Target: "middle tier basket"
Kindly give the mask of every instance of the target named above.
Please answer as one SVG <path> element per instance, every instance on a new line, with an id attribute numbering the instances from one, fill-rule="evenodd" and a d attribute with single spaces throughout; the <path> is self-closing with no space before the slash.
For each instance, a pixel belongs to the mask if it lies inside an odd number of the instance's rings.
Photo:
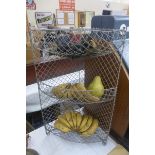
<path id="1" fill-rule="evenodd" d="M 34 61 L 35 68 L 38 85 L 41 109 L 44 124 L 47 135 L 48 134 L 52 133 L 70 141 L 86 143 L 101 142 L 106 143 L 110 130 L 114 108 L 118 82 L 121 64 L 121 60 L 125 36 L 124 31 L 116 30 L 86 29 L 71 29 L 73 30 L 63 29 L 45 30 L 31 29 L 31 41 L 33 49 Z M 95 77 L 99 77 L 104 87 L 103 94 L 99 97 L 94 94 L 93 90 L 87 88 Z"/>

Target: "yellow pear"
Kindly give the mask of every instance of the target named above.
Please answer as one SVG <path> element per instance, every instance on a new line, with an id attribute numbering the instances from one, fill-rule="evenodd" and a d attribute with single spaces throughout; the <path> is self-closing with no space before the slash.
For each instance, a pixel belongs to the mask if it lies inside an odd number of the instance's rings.
<path id="1" fill-rule="evenodd" d="M 87 89 L 89 90 L 93 90 L 89 92 L 91 93 L 91 94 L 97 97 L 99 97 L 103 96 L 104 92 L 104 88 L 103 84 L 101 80 L 101 77 L 100 76 L 96 76 L 93 80 L 89 85 Z"/>

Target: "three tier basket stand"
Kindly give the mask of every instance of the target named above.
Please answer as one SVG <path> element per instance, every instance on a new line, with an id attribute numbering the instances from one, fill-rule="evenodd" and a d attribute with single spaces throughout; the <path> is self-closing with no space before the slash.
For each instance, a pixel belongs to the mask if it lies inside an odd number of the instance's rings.
<path id="1" fill-rule="evenodd" d="M 47 135 L 51 133 L 73 142 L 87 143 L 100 142 L 106 143 L 110 131 L 115 102 L 120 71 L 125 38 L 125 32 L 120 30 L 92 29 L 31 29 L 30 34 L 33 51 L 34 63 L 35 68 L 40 100 L 41 109 L 43 121 Z M 85 137 L 74 131 L 67 132 L 65 133 L 55 128 L 54 123 L 60 115 L 62 115 L 71 111 L 78 112 L 82 115 L 89 115 L 98 120 L 98 127 L 93 135 Z M 104 95 L 98 100 L 90 99 L 86 94 L 91 93 L 91 90 L 87 90 L 70 89 L 70 87 L 65 87 L 65 89 L 57 91 L 57 95 L 51 90 L 61 85 L 66 84 L 73 85 L 77 83 L 83 83 L 86 89 L 95 76 L 100 76 L 104 87 Z"/>

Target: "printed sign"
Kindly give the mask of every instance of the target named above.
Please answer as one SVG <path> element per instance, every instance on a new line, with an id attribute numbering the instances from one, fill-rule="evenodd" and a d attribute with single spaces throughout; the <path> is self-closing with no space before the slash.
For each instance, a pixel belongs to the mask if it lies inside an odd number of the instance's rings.
<path id="1" fill-rule="evenodd" d="M 62 11 L 75 11 L 75 0 L 59 0 L 59 9 Z"/>
<path id="2" fill-rule="evenodd" d="M 35 4 L 34 0 L 26 0 L 26 8 L 29 10 L 36 10 L 36 2 Z"/>
<path id="3" fill-rule="evenodd" d="M 52 25 L 52 13 L 50 12 L 35 12 L 36 23 L 37 23 L 38 28 L 48 28 L 49 25 Z"/>

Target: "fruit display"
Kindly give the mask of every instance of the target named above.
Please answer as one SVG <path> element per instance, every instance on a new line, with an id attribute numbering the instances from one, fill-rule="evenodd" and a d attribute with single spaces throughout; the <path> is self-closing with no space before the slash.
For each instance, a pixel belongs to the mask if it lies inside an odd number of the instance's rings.
<path id="1" fill-rule="evenodd" d="M 31 29 L 31 41 L 35 59 L 37 56 L 35 51 L 40 51 L 40 58 L 34 61 L 34 65 L 36 73 L 36 79 L 38 86 L 38 90 L 42 120 L 47 135 L 53 134 L 71 142 L 86 143 L 90 143 L 101 142 L 106 144 L 108 136 L 110 132 L 115 104 L 120 72 L 123 52 L 125 45 L 125 34 L 122 35 L 122 31 L 114 29 L 84 28 L 77 29 L 75 28 L 68 29 L 64 28 L 60 29 Z"/>
<path id="2" fill-rule="evenodd" d="M 110 42 L 105 40 L 101 40 L 98 38 L 98 34 L 94 33 L 93 32 L 92 36 L 89 34 L 83 34 L 77 33 L 79 34 L 75 34 L 68 32 L 66 32 L 62 30 L 60 30 L 52 34 L 50 31 L 46 32 L 43 36 L 39 36 L 41 37 L 39 43 L 42 55 L 46 53 L 49 53 L 49 55 L 65 56 L 73 58 L 79 57 L 92 55 L 97 54 L 104 54 L 105 50 L 109 49 L 110 48 L 111 50 L 110 43 Z M 46 41 L 46 45 L 45 43 Z"/>
<path id="3" fill-rule="evenodd" d="M 91 136 L 95 133 L 97 128 L 98 128 L 98 120 L 93 118 L 92 116 L 88 115 L 82 115 L 78 112 L 73 112 L 73 111 L 71 112 L 66 112 L 65 114 L 61 115 L 59 115 L 57 120 L 55 121 L 54 126 L 57 129 L 65 133 L 67 133 L 73 131 L 78 133 L 86 137 Z"/>
<path id="4" fill-rule="evenodd" d="M 77 83 L 73 84 L 69 83 L 64 83 L 57 86 L 52 89 L 52 93 L 58 98 L 63 99 L 75 99 L 82 102 L 88 102 L 86 103 L 93 102 L 97 102 L 101 100 L 99 99 L 103 96 L 104 92 L 104 87 L 99 76 L 96 76 L 93 81 L 89 84 L 88 88 L 87 90 L 83 83 Z"/>
<path id="5" fill-rule="evenodd" d="M 80 83 L 71 84 L 69 83 L 64 83 L 66 84 L 61 84 L 53 88 L 52 90 L 53 96 L 54 94 L 57 98 L 64 99 L 75 99 L 79 101 L 86 102 L 96 102 L 100 100 L 100 98 L 92 95 L 85 87 L 84 84 Z"/>

